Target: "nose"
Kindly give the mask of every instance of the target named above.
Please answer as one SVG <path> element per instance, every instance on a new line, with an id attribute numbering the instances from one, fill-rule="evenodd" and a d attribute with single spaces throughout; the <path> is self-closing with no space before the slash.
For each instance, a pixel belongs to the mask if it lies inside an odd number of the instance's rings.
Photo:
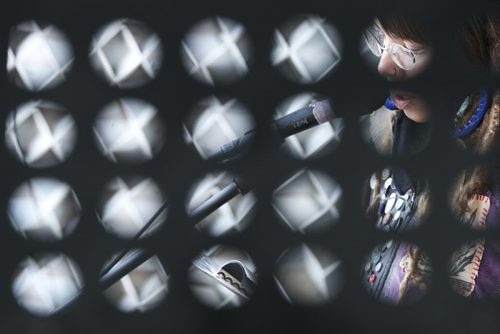
<path id="1" fill-rule="evenodd" d="M 387 51 L 383 51 L 380 59 L 378 65 L 378 71 L 381 75 L 386 77 L 390 79 L 395 78 L 397 74 L 398 66 L 395 64 L 390 55 Z"/>

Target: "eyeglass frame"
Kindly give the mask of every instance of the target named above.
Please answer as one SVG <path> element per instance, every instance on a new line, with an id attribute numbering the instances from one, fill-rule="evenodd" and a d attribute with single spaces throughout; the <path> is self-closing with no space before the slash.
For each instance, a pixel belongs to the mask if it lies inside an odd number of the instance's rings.
<path id="1" fill-rule="evenodd" d="M 415 50 L 410 49 L 405 46 L 398 43 L 393 42 L 388 44 L 388 46 L 384 46 L 375 35 L 368 27 L 363 33 L 364 40 L 371 52 L 376 56 L 380 58 L 383 51 L 387 51 L 391 57 L 394 63 L 399 67 L 404 70 L 411 70 L 416 64 L 416 57 L 424 52 L 427 47 L 423 47 Z M 389 52 L 389 49 L 394 46 L 396 46 L 409 53 L 413 57 L 413 62 L 410 67 L 406 67 L 401 66 L 400 62 L 395 58 L 394 53 Z M 370 34 L 371 36 L 376 42 L 380 52 L 377 53 L 372 49 L 368 40 L 370 37 L 366 34 Z M 381 28 L 375 27 L 377 29 Z"/>

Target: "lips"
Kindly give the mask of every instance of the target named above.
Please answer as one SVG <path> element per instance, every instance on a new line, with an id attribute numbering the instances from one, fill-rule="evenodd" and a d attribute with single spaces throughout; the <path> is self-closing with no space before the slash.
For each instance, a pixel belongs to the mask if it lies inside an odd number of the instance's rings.
<path id="1" fill-rule="evenodd" d="M 413 101 L 414 97 L 410 95 L 393 92 L 392 94 L 391 92 L 391 98 L 393 101 L 395 105 L 399 110 L 403 110 Z"/>

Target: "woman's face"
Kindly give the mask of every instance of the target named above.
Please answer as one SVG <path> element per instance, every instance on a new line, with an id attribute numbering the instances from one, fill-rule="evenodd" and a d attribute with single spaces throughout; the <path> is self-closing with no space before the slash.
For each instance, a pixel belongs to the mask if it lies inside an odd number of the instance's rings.
<path id="1" fill-rule="evenodd" d="M 429 63 L 432 55 L 431 47 L 408 39 L 399 38 L 392 34 L 387 33 L 382 27 L 379 21 L 376 20 L 372 30 L 370 37 L 373 37 L 371 45 L 372 52 L 373 45 L 378 45 L 378 54 L 380 57 L 377 68 L 379 73 L 391 81 L 403 80 L 415 76 L 425 69 Z"/>
<path id="2" fill-rule="evenodd" d="M 416 96 L 409 92 L 400 90 L 391 90 L 390 95 L 392 100 L 398 109 L 403 111 L 407 117 L 415 122 L 419 123 L 423 123 L 429 121 L 430 117 L 430 112 L 427 105 L 424 100 L 417 96 Z"/>

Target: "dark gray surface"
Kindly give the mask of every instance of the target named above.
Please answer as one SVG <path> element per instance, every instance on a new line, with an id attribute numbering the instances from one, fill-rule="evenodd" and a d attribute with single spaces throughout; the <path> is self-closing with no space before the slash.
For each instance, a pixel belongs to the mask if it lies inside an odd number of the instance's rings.
<path id="1" fill-rule="evenodd" d="M 447 209 L 447 192 L 453 179 L 461 168 L 491 161 L 499 152 L 477 156 L 460 151 L 449 136 L 453 109 L 467 93 L 481 86 L 498 86 L 500 77 L 473 71 L 464 67 L 454 45 L 454 32 L 468 15 L 483 11 L 500 13 L 499 2 L 482 0 L 452 5 L 452 1 L 296 1 L 219 1 L 215 4 L 191 0 L 178 1 L 126 0 L 118 1 L 18 0 L 2 3 L 0 26 L 0 123 L 3 134 L 6 114 L 15 106 L 30 99 L 44 98 L 62 104 L 72 112 L 79 126 L 77 149 L 67 162 L 54 168 L 36 170 L 21 166 L 5 149 L 2 134 L 0 144 L 0 333 L 282 333 L 500 333 L 500 304 L 471 302 L 453 294 L 446 281 L 446 260 L 460 243 L 478 236 L 456 223 Z M 188 189 L 196 179 L 219 166 L 203 162 L 183 143 L 181 123 L 187 111 L 198 100 L 212 92 L 237 97 L 250 107 L 261 130 L 251 153 L 226 168 L 240 174 L 255 189 L 259 202 L 257 217 L 248 229 L 240 235 L 218 239 L 203 235 L 190 226 L 183 208 Z M 434 262 L 434 283 L 425 299 L 415 306 L 393 307 L 378 303 L 365 292 L 360 281 L 360 268 L 366 255 L 374 246 L 390 237 L 370 226 L 361 213 L 362 182 L 374 171 L 387 165 L 401 166 L 414 173 L 429 178 L 432 194 L 432 212 L 425 225 L 403 237 L 422 245 Z M 105 301 L 97 287 L 98 272 L 109 256 L 128 244 L 104 232 L 94 214 L 97 198 L 105 182 L 114 176 L 137 173 L 153 177 L 166 193 L 171 204 L 167 222 L 157 235 L 136 244 L 157 253 L 171 275 L 170 292 L 162 305 L 143 315 L 123 315 Z M 358 53 L 360 32 L 376 14 L 387 13 L 388 9 L 398 9 L 424 18 L 432 27 L 435 50 L 434 61 L 424 74 L 404 84 L 391 85 L 368 69 Z M 157 79 L 142 88 L 124 91 L 108 86 L 90 67 L 87 54 L 91 37 L 104 23 L 119 17 L 131 17 L 147 22 L 161 37 L 165 50 L 164 65 Z M 248 28 L 255 45 L 255 60 L 250 72 L 244 79 L 230 86 L 211 88 L 194 81 L 184 72 L 179 55 L 180 40 L 185 32 L 199 20 L 213 14 L 226 15 L 240 21 Z M 271 67 L 269 57 L 273 28 L 294 14 L 308 12 L 323 15 L 338 27 L 344 43 L 344 58 L 335 73 L 319 84 L 302 86 L 289 82 Z M 27 93 L 7 82 L 5 70 L 8 28 L 19 21 L 32 18 L 57 24 L 67 35 L 74 45 L 76 60 L 67 82 L 45 93 Z M 333 154 L 313 161 L 295 161 L 282 151 L 274 151 L 265 143 L 272 133 L 265 128 L 281 100 L 302 91 L 315 91 L 331 98 L 337 111 L 346 121 L 343 141 Z M 167 128 L 167 143 L 156 159 L 143 165 L 115 165 L 100 155 L 91 136 L 92 123 L 100 108 L 121 95 L 141 98 L 158 106 Z M 31 176 L 55 176 L 67 181 L 79 196 L 84 211 L 81 223 L 71 237 L 54 245 L 24 241 L 7 223 L 6 203 L 13 189 Z M 435 121 L 430 147 L 416 157 L 403 159 L 383 158 L 365 146 L 361 139 L 357 118 L 383 104 L 388 87 L 409 87 L 427 99 L 434 113 Z M 82 269 L 88 288 L 70 309 L 50 319 L 35 318 L 18 306 L 11 295 L 11 279 L 17 264 L 27 255 L 42 250 L 62 251 L 75 259 Z M 340 223 L 325 233 L 304 237 L 290 232 L 276 218 L 270 205 L 271 191 L 297 169 L 305 166 L 326 172 L 335 177 L 344 189 L 345 201 Z M 218 242 L 248 250 L 260 271 L 259 284 L 254 297 L 245 307 L 231 311 L 212 311 L 195 300 L 187 284 L 187 270 L 195 254 Z M 275 260 L 285 249 L 304 240 L 316 243 L 338 254 L 344 261 L 346 273 L 345 287 L 336 301 L 321 307 L 305 308 L 290 305 L 280 297 L 272 278 Z M 488 232 L 489 238 L 500 239 L 500 232 Z"/>

